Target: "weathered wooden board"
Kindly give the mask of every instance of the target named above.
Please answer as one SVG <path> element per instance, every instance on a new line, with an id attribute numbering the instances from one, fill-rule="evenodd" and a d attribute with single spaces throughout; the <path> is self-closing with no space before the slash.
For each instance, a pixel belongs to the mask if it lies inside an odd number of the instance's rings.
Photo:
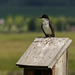
<path id="1" fill-rule="evenodd" d="M 16 65 L 21 66 L 19 65 L 32 66 L 45 66 L 49 68 L 53 68 L 53 67 L 58 60 L 68 47 L 70 45 L 71 41 L 69 38 L 36 38 L 30 46 L 23 55 L 20 59 L 16 64 Z"/>
<path id="2" fill-rule="evenodd" d="M 68 62 L 66 55 L 67 57 L 67 51 L 69 50 L 65 51 L 64 53 L 60 58 L 55 65 L 55 75 L 67 75 L 67 60 Z"/>

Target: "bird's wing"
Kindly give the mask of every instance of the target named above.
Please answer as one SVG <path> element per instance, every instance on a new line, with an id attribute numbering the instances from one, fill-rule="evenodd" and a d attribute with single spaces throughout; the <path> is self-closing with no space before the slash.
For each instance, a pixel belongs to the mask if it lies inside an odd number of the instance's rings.
<path id="1" fill-rule="evenodd" d="M 52 22 L 50 20 L 49 25 L 50 26 L 52 33 L 52 37 L 55 37 L 54 28 Z"/>
<path id="2" fill-rule="evenodd" d="M 41 27 L 41 28 L 45 35 L 48 36 L 44 31 L 43 26 L 42 24 Z"/>

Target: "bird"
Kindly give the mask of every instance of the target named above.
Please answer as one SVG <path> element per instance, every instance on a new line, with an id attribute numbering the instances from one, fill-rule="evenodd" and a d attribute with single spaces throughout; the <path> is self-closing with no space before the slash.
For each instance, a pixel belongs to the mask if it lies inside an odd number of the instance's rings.
<path id="1" fill-rule="evenodd" d="M 42 24 L 41 26 L 43 33 L 44 31 L 45 37 L 55 37 L 54 28 L 52 23 L 49 18 L 45 13 L 44 15 L 43 15 L 40 17 L 38 17 L 42 19 Z"/>

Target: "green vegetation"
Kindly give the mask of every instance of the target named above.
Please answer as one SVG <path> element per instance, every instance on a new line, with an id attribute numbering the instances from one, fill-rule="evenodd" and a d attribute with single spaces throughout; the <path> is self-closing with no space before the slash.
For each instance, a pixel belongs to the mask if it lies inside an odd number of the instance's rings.
<path id="1" fill-rule="evenodd" d="M 19 16 L 20 15 L 13 17 L 12 15 L 8 15 L 4 23 L 2 23 L 4 24 L 0 26 L 0 31 L 3 32 L 21 32 L 34 31 L 39 31 L 40 33 L 41 29 L 41 24 L 42 20 L 39 18 L 34 18 L 28 17 L 30 18 L 23 18 L 25 17 L 21 15 Z M 54 26 L 57 32 L 58 31 L 67 31 L 71 26 L 75 26 L 75 18 L 70 18 L 72 17 L 67 18 L 63 16 L 59 17 L 54 17 L 50 16 L 49 15 L 50 19 L 54 25 Z"/>
<path id="2" fill-rule="evenodd" d="M 18 60 L 22 55 L 25 51 L 30 45 L 35 38 L 41 36 L 43 37 L 45 35 L 42 33 L 25 33 L 19 34 L 21 33 L 14 33 L 16 34 L 10 33 L 12 34 L 0 34 L 0 75 L 22 75 L 22 69 L 19 69 L 16 65 L 16 63 Z M 75 71 L 74 73 L 75 69 L 75 50 L 74 52 L 75 48 L 75 32 L 56 32 L 56 37 L 68 37 L 73 40 L 72 41 L 72 42 L 69 48 L 69 75 L 75 75 Z"/>
<path id="3" fill-rule="evenodd" d="M 35 19 L 30 19 L 30 21 L 28 23 L 28 30 L 31 31 L 35 31 L 36 27 L 35 26 Z"/>
<path id="4" fill-rule="evenodd" d="M 13 21 L 13 19 L 11 15 L 9 15 L 6 20 L 5 26 L 6 25 L 8 28 L 9 33 L 12 27 Z"/>
<path id="5" fill-rule="evenodd" d="M 19 31 L 21 32 L 22 30 L 23 25 L 24 27 L 24 17 L 22 16 L 16 16 L 15 19 L 14 23 Z"/>

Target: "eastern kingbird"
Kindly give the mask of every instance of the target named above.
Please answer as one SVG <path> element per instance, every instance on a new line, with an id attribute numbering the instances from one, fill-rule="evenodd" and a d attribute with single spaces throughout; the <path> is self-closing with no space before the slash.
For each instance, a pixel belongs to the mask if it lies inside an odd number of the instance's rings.
<path id="1" fill-rule="evenodd" d="M 53 25 L 51 21 L 50 21 L 48 16 L 44 14 L 45 15 L 43 15 L 40 17 L 38 18 L 42 18 L 42 23 L 41 27 L 46 37 L 55 37 L 55 35 Z"/>

